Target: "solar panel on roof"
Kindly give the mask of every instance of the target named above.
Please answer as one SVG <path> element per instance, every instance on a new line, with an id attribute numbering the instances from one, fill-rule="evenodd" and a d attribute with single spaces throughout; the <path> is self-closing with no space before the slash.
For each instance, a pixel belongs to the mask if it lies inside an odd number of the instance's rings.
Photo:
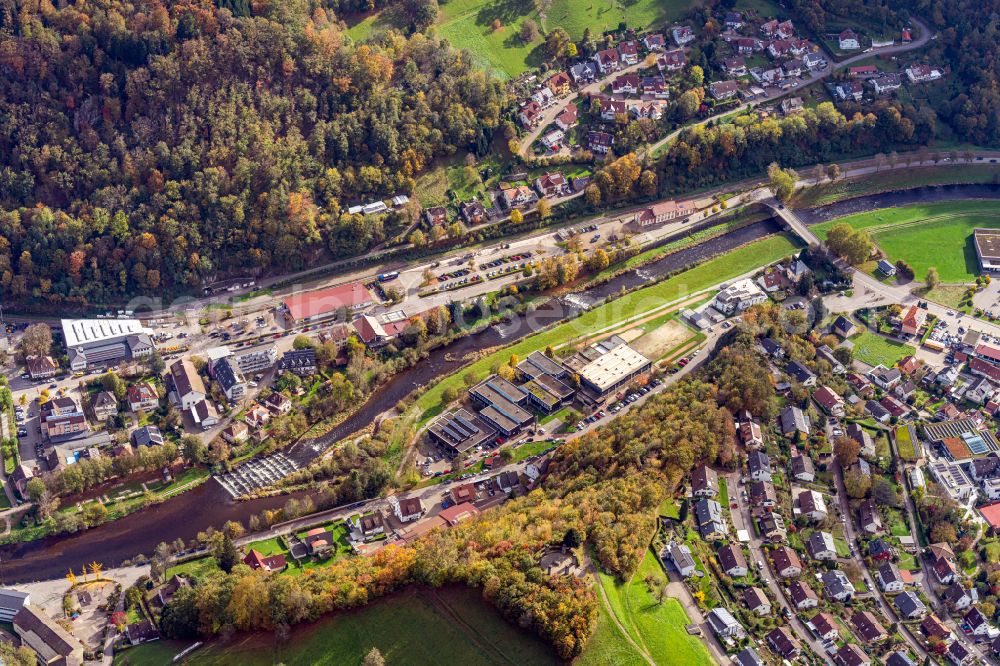
<path id="1" fill-rule="evenodd" d="M 453 417 L 449 422 L 449 426 L 454 430 L 464 436 L 467 436 L 472 433 L 468 431 L 465 425 L 461 423 L 458 419 Z"/>
<path id="2" fill-rule="evenodd" d="M 464 438 L 451 429 L 450 425 L 444 424 L 441 429 L 449 438 L 456 442 L 462 441 Z"/>
<path id="3" fill-rule="evenodd" d="M 478 432 L 480 430 L 478 428 L 462 415 L 456 415 L 456 420 L 458 421 L 472 433 Z"/>

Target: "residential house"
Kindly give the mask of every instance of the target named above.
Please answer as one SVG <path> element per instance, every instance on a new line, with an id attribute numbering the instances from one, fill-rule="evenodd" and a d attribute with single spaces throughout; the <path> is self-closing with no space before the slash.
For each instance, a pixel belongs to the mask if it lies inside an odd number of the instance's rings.
<path id="1" fill-rule="evenodd" d="M 735 666 L 766 666 L 766 662 L 764 661 L 753 647 L 748 647 L 737 653 L 733 658 L 733 662 Z"/>
<path id="2" fill-rule="evenodd" d="M 735 47 L 738 53 L 742 55 L 749 55 L 755 52 L 763 49 L 763 45 L 761 41 L 753 38 L 739 38 L 735 40 Z"/>
<path id="3" fill-rule="evenodd" d="M 848 643 L 838 650 L 834 657 L 835 666 L 870 666 L 871 660 L 861 648 L 852 643 Z"/>
<path id="4" fill-rule="evenodd" d="M 968 649 L 959 641 L 955 641 L 949 645 L 945 654 L 949 662 L 955 666 L 965 666 L 976 661 Z"/>
<path id="5" fill-rule="evenodd" d="M 762 451 L 753 451 L 748 456 L 747 461 L 750 478 L 755 481 L 771 481 L 772 477 L 772 470 L 769 456 Z"/>
<path id="6" fill-rule="evenodd" d="M 809 585 L 806 582 L 798 580 L 791 583 L 788 588 L 789 598 L 796 609 L 800 611 L 810 608 L 814 608 L 818 606 L 819 601 L 818 597 Z"/>
<path id="7" fill-rule="evenodd" d="M 870 80 L 871 84 L 875 91 L 879 95 L 896 90 L 901 87 L 901 77 L 895 73 L 887 73 Z"/>
<path id="8" fill-rule="evenodd" d="M 927 314 L 926 310 L 915 305 L 911 305 L 902 316 L 900 323 L 900 330 L 903 335 L 911 336 L 915 336 L 923 327 L 926 322 Z"/>
<path id="9" fill-rule="evenodd" d="M 419 519 L 423 515 L 424 511 L 423 505 L 419 497 L 413 497 L 400 499 L 394 495 L 389 497 L 389 502 L 394 514 L 399 521 L 403 523 L 411 522 Z"/>
<path id="10" fill-rule="evenodd" d="M 827 66 L 827 62 L 820 53 L 807 53 L 802 56 L 803 63 L 809 71 L 813 71 L 823 69 Z"/>
<path id="11" fill-rule="evenodd" d="M 672 220 L 690 215 L 695 212 L 694 203 L 687 201 L 664 201 L 652 205 L 637 212 L 632 221 L 634 226 L 645 227 L 661 224 Z"/>
<path id="12" fill-rule="evenodd" d="M 886 593 L 895 593 L 903 591 L 904 587 L 904 583 L 897 566 L 892 562 L 885 562 L 877 569 L 875 577 L 882 591 Z"/>
<path id="13" fill-rule="evenodd" d="M 891 414 L 881 403 L 873 400 L 868 400 L 865 404 L 865 411 L 875 420 L 880 423 L 885 424 L 891 420 Z"/>
<path id="14" fill-rule="evenodd" d="M 732 578 L 739 578 L 747 575 L 748 569 L 746 561 L 741 547 L 737 544 L 727 544 L 719 549 L 715 555 L 722 571 Z"/>
<path id="15" fill-rule="evenodd" d="M 836 96 L 845 101 L 850 100 L 861 101 L 864 91 L 863 85 L 858 82 L 846 81 L 837 83 L 834 89 Z"/>
<path id="16" fill-rule="evenodd" d="M 675 541 L 671 541 L 667 548 L 667 554 L 670 560 L 681 576 L 685 578 L 692 576 L 697 568 L 690 549 L 687 545 Z"/>
<path id="17" fill-rule="evenodd" d="M 750 279 L 745 279 L 734 283 L 723 286 L 722 290 L 715 297 L 712 306 L 721 313 L 727 316 L 731 316 L 741 313 L 754 306 L 768 301 L 767 295 Z"/>
<path id="18" fill-rule="evenodd" d="M 531 205 L 537 201 L 537 197 L 533 191 L 527 186 L 522 185 L 518 186 L 503 188 L 501 191 L 501 196 L 505 206 L 509 209 L 519 208 Z"/>
<path id="19" fill-rule="evenodd" d="M 855 592 L 854 586 L 844 573 L 838 569 L 824 571 L 821 577 L 824 588 L 824 594 L 830 599 L 843 602 L 851 599 Z"/>
<path id="20" fill-rule="evenodd" d="M 594 59 L 601 74 L 606 75 L 620 69 L 621 65 L 618 51 L 614 49 L 607 49 L 599 51 L 594 55 Z"/>
<path id="21" fill-rule="evenodd" d="M 33 356 L 26 359 L 25 367 L 29 375 L 32 380 L 41 380 L 50 378 L 54 376 L 59 368 L 51 356 Z"/>
<path id="22" fill-rule="evenodd" d="M 868 372 L 869 379 L 878 387 L 886 391 L 890 391 L 902 380 L 902 373 L 896 368 L 887 368 L 882 365 L 877 365 Z"/>
<path id="23" fill-rule="evenodd" d="M 218 424 L 219 420 L 219 414 L 217 409 L 211 400 L 202 400 L 192 406 L 189 412 L 193 422 L 203 430 L 210 428 Z"/>
<path id="24" fill-rule="evenodd" d="M 176 361 L 170 365 L 168 377 L 173 387 L 172 396 L 173 401 L 184 411 L 188 410 L 195 404 L 205 399 L 208 394 L 203 381 L 191 361 L 185 358 Z"/>
<path id="25" fill-rule="evenodd" d="M 870 498 L 860 505 L 859 510 L 859 519 L 858 524 L 864 534 L 872 536 L 879 534 L 883 531 L 883 525 L 877 508 L 874 502 Z"/>
<path id="26" fill-rule="evenodd" d="M 832 349 L 827 345 L 821 345 L 816 348 L 817 358 L 830 364 L 832 372 L 836 374 L 842 374 L 846 372 L 846 368 L 840 362 L 835 355 Z"/>
<path id="27" fill-rule="evenodd" d="M 984 637 L 995 638 L 1000 635 L 1000 631 L 989 622 L 989 620 L 979 607 L 973 607 L 964 616 L 964 622 L 969 628 L 972 635 L 978 637 Z"/>
<path id="28" fill-rule="evenodd" d="M 570 75 L 578 85 L 584 85 L 595 80 L 598 73 L 598 68 L 593 62 L 585 61 L 574 65 L 570 69 Z"/>
<path id="29" fill-rule="evenodd" d="M 827 386 L 822 386 L 814 392 L 813 398 L 820 407 L 828 414 L 838 417 L 843 417 L 845 410 L 845 405 L 842 397 Z"/>
<path id="30" fill-rule="evenodd" d="M 838 43 L 840 51 L 849 51 L 856 50 L 860 48 L 859 36 L 853 31 L 849 29 L 846 29 L 838 35 Z"/>
<path id="31" fill-rule="evenodd" d="M 773 508 L 777 503 L 777 496 L 773 483 L 766 481 L 755 481 L 750 484 L 749 499 L 751 507 L 756 509 L 765 508 Z"/>
<path id="32" fill-rule="evenodd" d="M 762 447 L 764 443 L 760 425 L 747 413 L 745 418 L 741 418 L 737 425 L 737 430 L 741 442 L 749 449 L 753 449 Z"/>
<path id="33" fill-rule="evenodd" d="M 716 82 L 709 84 L 709 94 L 715 99 L 721 101 L 729 99 L 736 95 L 739 89 L 739 83 L 734 80 L 728 80 L 726 81 Z"/>
<path id="34" fill-rule="evenodd" d="M 666 46 L 666 39 L 661 33 L 652 33 L 647 35 L 643 39 L 643 43 L 648 51 L 662 51 Z"/>
<path id="35" fill-rule="evenodd" d="M 267 573 L 283 571 L 287 566 L 285 558 L 283 554 L 276 554 L 269 556 L 265 556 L 255 549 L 251 549 L 243 559 L 243 563 L 248 565 L 253 570 L 261 570 Z"/>
<path id="36" fill-rule="evenodd" d="M 823 496 L 819 492 L 809 489 L 800 492 L 797 499 L 800 515 L 814 522 L 820 522 L 826 519 L 828 514 Z"/>
<path id="37" fill-rule="evenodd" d="M 321 556 L 328 552 L 334 548 L 334 537 L 332 532 L 322 527 L 316 527 L 307 532 L 302 539 L 309 555 L 314 556 Z"/>
<path id="38" fill-rule="evenodd" d="M 801 59 L 793 58 L 783 63 L 781 67 L 785 76 L 788 77 L 796 77 L 800 76 L 805 68 Z M 801 111 L 804 107 L 801 98 L 794 98 L 799 103 L 795 105 L 795 111 Z M 782 110 L 788 115 L 788 113 L 783 106 Z"/>
<path id="39" fill-rule="evenodd" d="M 727 528 L 721 506 L 717 501 L 710 499 L 701 499 L 694 503 L 694 513 L 699 532 L 704 540 L 725 539 L 727 534 Z"/>
<path id="40" fill-rule="evenodd" d="M 671 32 L 673 39 L 678 46 L 682 46 L 695 40 L 695 34 L 690 26 L 680 26 L 672 28 Z"/>
<path id="41" fill-rule="evenodd" d="M 227 400 L 231 404 L 237 402 L 245 397 L 247 388 L 247 383 L 238 366 L 232 358 L 232 356 L 221 360 L 215 367 L 215 377 L 223 390 Z"/>
<path id="42" fill-rule="evenodd" d="M 921 618 L 927 613 L 927 608 L 917 594 L 911 591 L 904 591 L 895 597 L 893 601 L 897 608 L 900 616 L 908 620 L 913 620 Z"/>
<path id="43" fill-rule="evenodd" d="M 761 339 L 759 344 L 766 354 L 776 359 L 784 357 L 784 351 L 780 344 L 772 338 L 768 337 Z"/>
<path id="44" fill-rule="evenodd" d="M 787 546 L 781 545 L 771 551 L 771 558 L 774 570 L 779 577 L 786 578 L 797 578 L 802 572 L 802 564 L 796 552 Z"/>
<path id="45" fill-rule="evenodd" d="M 535 179 L 535 187 L 541 196 L 552 197 L 561 195 L 568 186 L 565 176 L 560 172 L 547 172 Z"/>
<path id="46" fill-rule="evenodd" d="M 131 412 L 135 413 L 155 410 L 159 405 L 159 397 L 155 387 L 150 382 L 144 382 L 129 386 L 126 390 L 126 398 Z"/>
<path id="47" fill-rule="evenodd" d="M 840 637 L 840 624 L 828 613 L 824 612 L 820 612 L 811 619 L 810 621 L 816 634 L 825 641 L 833 641 Z"/>
<path id="48" fill-rule="evenodd" d="M 771 543 L 784 543 L 787 539 L 787 530 L 782 516 L 778 513 L 767 513 L 757 519 L 759 532 L 764 539 Z"/>
<path id="49" fill-rule="evenodd" d="M 607 154 L 610 150 L 613 144 L 614 138 L 610 133 L 599 131 L 593 131 L 588 133 L 588 147 L 591 152 L 602 154 Z"/>
<path id="50" fill-rule="evenodd" d="M 578 107 L 573 103 L 567 105 L 565 109 L 560 114 L 556 116 L 555 123 L 559 129 L 564 132 L 577 125 L 578 119 Z"/>
<path id="51" fill-rule="evenodd" d="M 766 639 L 768 645 L 774 652 L 787 661 L 793 661 L 797 659 L 801 652 L 799 644 L 787 627 L 782 626 L 774 629 L 767 634 Z"/>
<path id="52" fill-rule="evenodd" d="M 245 423 L 238 421 L 234 421 L 222 431 L 221 435 L 224 440 L 231 445 L 238 446 L 249 439 L 249 428 Z"/>
<path id="53" fill-rule="evenodd" d="M 639 60 L 639 51 L 638 44 L 635 40 L 622 41 L 618 46 L 619 57 L 623 65 L 628 66 L 638 64 Z"/>
<path id="54" fill-rule="evenodd" d="M 739 30 L 744 24 L 743 16 L 741 12 L 728 11 L 725 16 L 724 23 L 726 27 L 731 30 Z"/>
<path id="55" fill-rule="evenodd" d="M 650 96 L 658 100 L 669 99 L 669 90 L 663 76 L 656 76 L 645 76 L 640 79 L 640 89 L 643 95 Z"/>
<path id="56" fill-rule="evenodd" d="M 734 77 L 739 76 L 743 76 L 747 74 L 747 70 L 745 58 L 742 56 L 736 56 L 724 60 L 724 69 L 727 74 Z"/>
<path id="57" fill-rule="evenodd" d="M 151 446 L 163 444 L 165 440 L 159 429 L 155 426 L 141 426 L 132 432 L 130 438 L 132 442 L 135 446 Z"/>
<path id="58" fill-rule="evenodd" d="M 271 393 L 260 402 L 274 415 L 277 416 L 285 415 L 291 411 L 293 404 L 291 399 L 276 391 Z"/>
<path id="59" fill-rule="evenodd" d="M 153 623 L 148 619 L 143 619 L 142 621 L 129 624 L 125 626 L 125 636 L 131 645 L 137 645 L 159 639 L 160 635 Z"/>
<path id="60" fill-rule="evenodd" d="M 533 128 L 537 123 L 542 110 L 540 105 L 532 99 L 523 105 L 519 112 L 518 117 L 522 125 L 526 128 Z"/>
<path id="61" fill-rule="evenodd" d="M 936 80 L 942 77 L 942 71 L 925 64 L 913 64 L 904 71 L 911 83 L 921 83 Z"/>
<path id="62" fill-rule="evenodd" d="M 728 640 L 740 640 L 746 636 L 746 630 L 732 615 L 725 607 L 720 606 L 713 609 L 707 613 L 706 619 L 713 631 L 720 640 L 724 642 Z"/>
<path id="63" fill-rule="evenodd" d="M 718 477 L 717 473 L 706 465 L 701 465 L 692 472 L 691 489 L 693 497 L 702 497 L 713 498 L 717 496 L 719 490 Z"/>
<path id="64" fill-rule="evenodd" d="M 855 634 L 862 642 L 870 644 L 881 641 L 888 637 L 888 634 L 882 625 L 870 611 L 860 611 L 853 614 L 850 621 Z"/>
<path id="65" fill-rule="evenodd" d="M 978 600 L 978 594 L 975 587 L 967 588 L 960 582 L 954 581 L 944 589 L 941 595 L 942 599 L 946 602 L 950 609 L 957 611 L 961 611 L 967 609 Z"/>
<path id="66" fill-rule="evenodd" d="M 481 223 L 487 218 L 487 211 L 484 205 L 477 200 L 473 200 L 466 202 L 462 202 L 459 207 L 460 214 L 464 221 L 469 225 L 476 225 Z M 576 107 L 571 105 L 574 110 Z M 557 124 L 559 118 L 557 116 Z"/>
<path id="67" fill-rule="evenodd" d="M 95 418 L 99 421 L 105 421 L 117 415 L 118 411 L 118 401 L 114 394 L 108 391 L 101 391 L 95 395 L 92 401 L 92 407 Z"/>
<path id="68" fill-rule="evenodd" d="M 548 150 L 557 149 L 561 144 L 565 138 L 565 134 L 562 130 L 558 129 L 547 133 L 540 139 L 542 143 Z"/>
<path id="69" fill-rule="evenodd" d="M 952 632 L 934 613 L 929 613 L 922 621 L 920 627 L 922 631 L 928 639 L 932 638 L 942 642 L 948 642 L 954 639 Z"/>
<path id="70" fill-rule="evenodd" d="M 553 95 L 560 96 L 569 94 L 571 80 L 569 75 L 566 72 L 560 71 L 553 75 L 546 81 L 546 85 L 552 93 Z"/>
<path id="71" fill-rule="evenodd" d="M 807 455 L 801 454 L 792 457 L 790 462 L 791 472 L 794 479 L 805 482 L 810 482 L 814 481 L 815 477 L 814 467 L 811 458 Z"/>
<path id="72" fill-rule="evenodd" d="M 788 363 L 786 367 L 786 372 L 804 386 L 809 387 L 815 386 L 817 378 L 815 374 L 801 363 L 793 360 Z"/>
<path id="73" fill-rule="evenodd" d="M 876 454 L 876 450 L 874 441 L 867 429 L 856 423 L 850 423 L 847 427 L 845 433 L 847 437 L 853 440 L 858 444 L 861 455 L 866 458 L 874 458 Z"/>
<path id="74" fill-rule="evenodd" d="M 890 562 L 893 558 L 895 554 L 894 550 L 884 538 L 877 538 L 869 542 L 868 547 L 868 554 L 875 562 Z"/>
<path id="75" fill-rule="evenodd" d="M 433 226 L 446 225 L 448 221 L 447 211 L 445 207 L 441 206 L 427 208 L 424 212 L 424 215 L 428 225 Z"/>
<path id="76" fill-rule="evenodd" d="M 782 409 L 779 415 L 779 422 L 782 434 L 787 437 L 792 438 L 798 433 L 805 437 L 809 437 L 811 424 L 808 416 L 798 407 L 794 405 L 789 405 Z"/>
<path id="77" fill-rule="evenodd" d="M 857 331 L 857 327 L 851 320 L 841 314 L 834 320 L 832 327 L 832 332 L 842 339 L 846 339 L 854 335 Z"/>
<path id="78" fill-rule="evenodd" d="M 837 556 L 836 546 L 832 536 L 829 532 L 817 531 L 810 536 L 806 543 L 806 549 L 812 559 L 820 561 L 827 560 L 835 560 Z"/>
<path id="79" fill-rule="evenodd" d="M 945 585 L 951 584 L 955 581 L 956 573 L 954 566 L 949 559 L 939 556 L 933 560 L 932 567 L 936 578 L 940 584 Z"/>
<path id="80" fill-rule="evenodd" d="M 686 65 L 686 55 L 682 49 L 675 49 L 665 52 L 657 58 L 656 65 L 659 72 L 675 72 L 680 70 Z"/>
<path id="81" fill-rule="evenodd" d="M 258 430 L 264 427 L 269 423 L 271 416 L 271 412 L 264 407 L 258 404 L 254 404 L 244 413 L 244 420 L 247 425 L 254 430 Z"/>

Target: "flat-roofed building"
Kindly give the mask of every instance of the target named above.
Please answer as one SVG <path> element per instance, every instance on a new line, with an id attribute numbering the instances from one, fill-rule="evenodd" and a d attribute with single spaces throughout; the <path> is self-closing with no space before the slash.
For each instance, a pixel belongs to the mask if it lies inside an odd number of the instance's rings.
<path id="1" fill-rule="evenodd" d="M 496 436 L 496 431 L 477 416 L 464 409 L 460 408 L 443 414 L 429 426 L 428 433 L 432 441 L 440 445 L 452 456 L 462 453 L 491 441 Z"/>
<path id="2" fill-rule="evenodd" d="M 651 361 L 625 343 L 615 347 L 580 368 L 579 373 L 581 384 L 597 397 L 602 397 L 615 390 L 637 376 L 649 370 L 651 366 Z"/>
<path id="3" fill-rule="evenodd" d="M 151 338 L 152 330 L 142 326 L 140 321 L 133 319 L 63 319 L 61 323 L 71 369 L 77 371 L 96 366 L 110 366 L 123 361 L 148 357 L 155 349 Z"/>
<path id="4" fill-rule="evenodd" d="M 1000 271 L 1000 229 L 976 228 L 974 231 L 974 243 L 979 261 L 982 270 L 989 272 Z"/>
<path id="5" fill-rule="evenodd" d="M 530 354 L 517 366 L 517 370 L 526 378 L 536 378 L 541 374 L 549 375 L 557 379 L 562 380 L 567 376 L 568 372 L 566 368 L 556 361 L 550 358 L 540 351 L 535 351 Z"/>
<path id="6" fill-rule="evenodd" d="M 528 402 L 538 409 L 547 413 L 551 413 L 555 411 L 572 398 L 575 393 L 574 389 L 561 382 L 550 375 L 542 374 L 524 384 L 520 388 L 528 393 Z"/>

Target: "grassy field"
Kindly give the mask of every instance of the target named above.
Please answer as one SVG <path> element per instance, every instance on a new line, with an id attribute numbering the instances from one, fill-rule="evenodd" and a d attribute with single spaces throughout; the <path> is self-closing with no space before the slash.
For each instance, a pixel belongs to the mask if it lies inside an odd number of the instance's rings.
<path id="1" fill-rule="evenodd" d="M 948 283 L 971 282 L 979 272 L 978 262 L 972 239 L 973 229 L 977 227 L 1000 227 L 1000 201 L 950 201 L 915 205 L 856 214 L 815 226 L 817 234 L 823 237 L 835 224 L 845 222 L 857 229 L 867 229 L 872 235 L 873 239 L 892 260 L 903 259 L 912 266 L 918 280 L 923 277 L 930 266 L 936 266 L 942 281 Z"/>
<path id="2" fill-rule="evenodd" d="M 478 591 L 465 588 L 447 588 L 439 590 L 414 590 L 374 602 L 361 610 L 334 615 L 307 626 L 295 627 L 287 643 L 279 644 L 272 633 L 238 635 L 227 643 L 211 643 L 191 654 L 186 663 L 199 666 L 227 666 L 238 663 L 242 666 L 271 666 L 279 663 L 288 666 L 359 664 L 372 647 L 378 647 L 388 664 L 398 666 L 440 663 L 444 654 L 451 663 L 479 665 L 522 664 L 553 664 L 557 660 L 550 648 L 538 639 L 508 623 L 490 606 L 483 601 Z M 188 646 L 188 642 L 158 641 L 115 654 L 115 664 L 137 666 L 167 666 L 175 654 Z"/>
<path id="3" fill-rule="evenodd" d="M 894 432 L 894 437 L 898 456 L 905 461 L 914 461 L 917 459 L 915 446 L 910 435 L 910 430 L 905 427 L 899 427 Z"/>
<path id="4" fill-rule="evenodd" d="M 665 580 L 665 574 L 652 553 L 647 551 L 645 558 L 630 582 L 622 584 L 603 574 L 600 581 L 610 601 L 610 609 L 618 618 L 634 642 L 643 647 L 656 664 L 695 666 L 699 664 L 712 664 L 713 660 L 704 644 L 696 637 L 688 635 L 684 628 L 690 621 L 679 601 L 673 598 L 665 598 L 662 604 L 654 598 L 644 579 L 649 576 Z"/>
<path id="5" fill-rule="evenodd" d="M 464 388 L 464 376 L 470 372 L 480 379 L 484 378 L 494 366 L 509 359 L 512 354 L 522 358 L 533 351 L 564 344 L 579 337 L 676 300 L 780 259 L 796 251 L 801 246 L 789 236 L 782 234 L 757 241 L 708 261 L 652 286 L 632 292 L 607 304 L 593 309 L 579 317 L 527 338 L 487 356 L 436 383 L 414 403 L 420 411 L 419 426 L 423 425 L 442 411 L 441 398 L 448 386 L 460 391 Z"/>
<path id="6" fill-rule="evenodd" d="M 898 361 L 906 356 L 915 354 L 915 348 L 910 345 L 887 339 L 868 330 L 852 338 L 854 345 L 854 358 L 862 362 L 873 366 L 880 365 L 891 367 Z"/>
<path id="7" fill-rule="evenodd" d="M 995 182 L 1000 175 L 1000 167 L 985 163 L 959 166 L 939 166 L 908 169 L 900 169 L 867 175 L 863 178 L 838 181 L 808 188 L 797 193 L 793 201 L 794 207 L 807 207 L 820 206 L 842 200 L 873 193 L 935 185 L 958 183 L 966 184 Z"/>

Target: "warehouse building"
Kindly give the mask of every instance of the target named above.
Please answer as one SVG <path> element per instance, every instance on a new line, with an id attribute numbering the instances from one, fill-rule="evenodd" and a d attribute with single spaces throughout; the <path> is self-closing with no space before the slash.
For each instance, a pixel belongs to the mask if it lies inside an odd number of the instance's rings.
<path id="1" fill-rule="evenodd" d="M 595 399 L 603 398 L 651 368 L 651 361 L 626 344 L 621 344 L 612 348 L 580 368 L 578 372 L 582 389 Z"/>
<path id="2" fill-rule="evenodd" d="M 290 318 L 297 324 L 304 324 L 334 315 L 343 308 L 347 310 L 349 314 L 363 310 L 372 305 L 375 301 L 368 289 L 362 283 L 353 283 L 316 291 L 297 293 L 284 300 L 284 304 Z"/>
<path id="3" fill-rule="evenodd" d="M 567 369 L 554 360 L 550 358 L 543 353 L 538 351 L 534 351 L 516 367 L 521 375 L 528 379 L 534 379 L 541 375 L 548 375 L 558 380 L 564 380 L 568 373 Z"/>
<path id="4" fill-rule="evenodd" d="M 991 272 L 1000 271 L 1000 229 L 975 228 L 974 231 L 974 243 L 981 268 L 985 272 Z"/>
<path id="5" fill-rule="evenodd" d="M 142 326 L 140 321 L 132 319 L 63 319 L 61 324 L 70 362 L 70 368 L 74 371 L 81 371 L 91 367 L 114 365 L 122 361 L 145 358 L 151 355 L 155 348 L 151 338 L 152 330 Z"/>
<path id="6" fill-rule="evenodd" d="M 534 423 L 536 417 L 524 408 L 528 401 L 529 395 L 527 391 L 494 374 L 470 390 L 469 394 L 474 401 L 482 406 L 480 417 L 506 437 L 512 436 L 528 425 Z"/>

